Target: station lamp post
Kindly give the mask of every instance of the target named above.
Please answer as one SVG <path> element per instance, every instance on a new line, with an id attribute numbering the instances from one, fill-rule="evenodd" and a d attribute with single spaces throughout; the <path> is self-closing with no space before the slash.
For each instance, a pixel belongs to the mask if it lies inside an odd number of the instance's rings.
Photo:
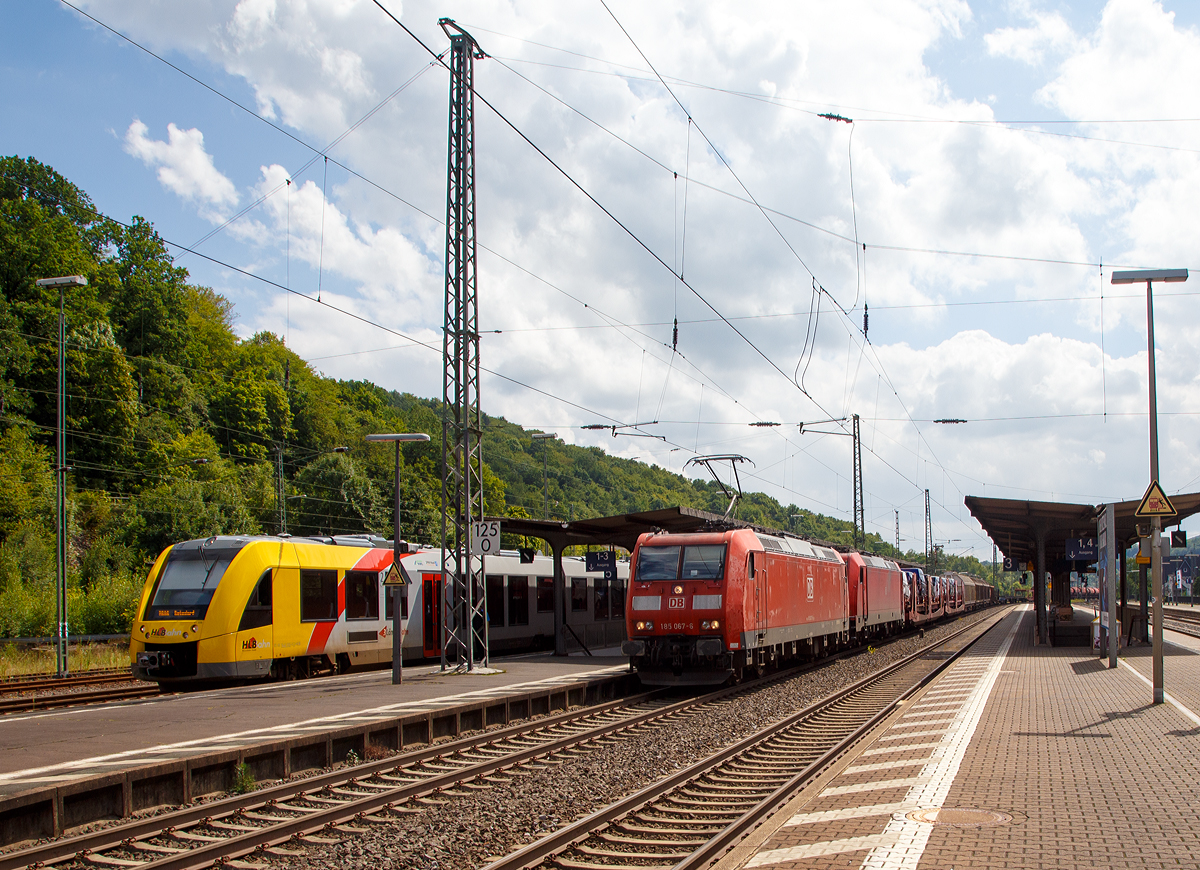
<path id="1" fill-rule="evenodd" d="M 40 287 L 57 288 L 59 292 L 58 357 L 57 424 L 56 501 L 56 600 L 57 619 L 56 642 L 56 672 L 58 677 L 65 677 L 68 672 L 67 650 L 68 644 L 67 579 L 65 495 L 66 491 L 65 428 L 65 288 L 70 287 L 81 287 L 89 284 L 85 276 L 71 275 L 37 280 L 36 285 Z"/>
<path id="2" fill-rule="evenodd" d="M 400 481 L 401 461 L 401 444 L 409 442 L 429 442 L 430 436 L 423 433 L 392 433 L 388 434 L 366 434 L 366 442 L 395 442 L 395 476 L 394 499 L 393 544 L 393 577 L 401 582 L 391 585 L 390 598 L 392 605 L 392 685 L 402 685 L 401 591 L 406 592 L 403 587 L 403 574 L 400 568 L 400 556 L 407 551 L 407 544 L 402 551 L 401 534 L 401 486 Z"/>
<path id="3" fill-rule="evenodd" d="M 1162 269 L 1154 270 L 1115 271 L 1110 281 L 1113 285 L 1146 282 L 1148 345 L 1149 423 L 1150 473 L 1151 485 L 1158 485 L 1159 479 L 1154 328 L 1152 286 L 1155 281 L 1168 283 L 1185 282 L 1189 272 L 1185 269 Z M 1154 606 L 1152 612 L 1153 654 L 1153 703 L 1158 704 L 1164 703 L 1163 622 L 1161 532 L 1161 517 L 1153 516 L 1151 520 L 1151 570 L 1152 584 L 1151 595 Z"/>

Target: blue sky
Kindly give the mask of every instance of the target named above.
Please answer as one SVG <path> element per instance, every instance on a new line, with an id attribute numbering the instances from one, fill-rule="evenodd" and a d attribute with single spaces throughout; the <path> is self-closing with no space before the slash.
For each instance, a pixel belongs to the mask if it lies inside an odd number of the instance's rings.
<path id="1" fill-rule="evenodd" d="M 478 108 L 482 324 L 484 364 L 510 379 L 484 378 L 486 411 L 678 471 L 693 452 L 743 452 L 757 465 L 748 485 L 810 509 L 850 518 L 849 439 L 799 434 L 795 423 L 857 412 L 863 419 L 869 527 L 890 539 L 898 509 L 906 545 L 920 540 L 924 487 L 933 495 L 935 537 L 984 557 L 991 549 L 961 504 L 964 494 L 1096 502 L 1138 496 L 1147 484 L 1144 302 L 1090 266 L 1036 261 L 1199 268 L 1193 204 L 1200 192 L 1200 14 L 1192 3 L 1121 0 L 1101 4 L 859 1 L 855 3 L 658 4 L 517 2 L 384 3 L 438 52 L 448 44 L 435 21 L 444 14 L 469 27 L 493 59 L 476 62 L 477 88 L 646 244 L 743 333 L 745 341 L 487 110 Z M 439 345 L 447 76 L 369 0 L 200 2 L 81 0 L 79 7 L 228 97 L 269 117 L 302 145 L 57 1 L 0 4 L 1 151 L 39 158 L 85 189 L 103 211 L 120 219 L 142 214 L 171 242 L 191 246 L 265 195 L 264 202 L 199 245 L 205 255 L 372 319 L 386 328 Z M 437 355 L 226 267 L 180 251 L 179 263 L 235 302 L 240 332 L 274 331 L 323 372 L 432 396 L 441 392 Z M 1190 284 L 1165 289 L 1157 302 L 1163 483 L 1169 492 L 1200 486 L 1198 318 Z M 580 425 L 648 421 L 665 440 L 595 436 Z M 407 87 L 306 171 L 303 164 L 415 75 Z M 814 280 L 827 290 L 808 353 Z M 650 72 L 638 49 L 665 75 L 695 126 Z M 856 331 L 864 298 L 871 307 L 869 346 Z M 671 354 L 669 321 L 679 317 L 681 355 Z M 854 118 L 854 127 L 816 117 L 824 110 Z M 773 217 L 744 203 L 743 184 Z M 938 417 L 967 417 L 971 424 L 938 427 Z M 747 425 L 757 419 L 790 424 L 769 431 Z"/>

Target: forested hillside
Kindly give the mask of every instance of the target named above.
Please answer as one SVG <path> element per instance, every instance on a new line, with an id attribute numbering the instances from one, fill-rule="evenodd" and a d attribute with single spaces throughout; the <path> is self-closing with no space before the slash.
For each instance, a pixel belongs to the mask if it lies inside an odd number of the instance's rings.
<path id="1" fill-rule="evenodd" d="M 125 225 L 98 214 L 86 194 L 36 159 L 0 158 L 0 536 L 0 636 L 49 634 L 54 620 L 54 449 L 56 420 L 58 291 L 37 287 L 36 279 L 80 273 L 89 285 L 67 290 L 66 410 L 71 633 L 106 633 L 126 630 L 148 562 L 171 542 L 221 533 L 278 533 L 285 522 L 288 534 L 378 532 L 390 537 L 395 454 L 391 445 L 366 445 L 368 432 L 427 432 L 431 442 L 403 446 L 403 534 L 412 540 L 436 541 L 440 532 L 440 402 L 385 390 L 367 381 L 338 381 L 322 376 L 269 332 L 240 341 L 233 329 L 230 302 L 208 288 L 189 283 L 148 221 L 135 217 Z M 486 509 L 492 514 L 542 515 L 544 448 L 550 515 L 566 520 L 681 504 L 723 513 L 725 501 L 717 486 L 556 440 L 536 442 L 518 424 L 489 416 L 484 439 Z M 738 517 L 831 541 L 850 542 L 851 524 L 781 504 L 761 494 L 750 494 L 739 504 Z M 893 548 L 871 535 L 870 548 L 892 554 Z M 974 558 L 950 566 L 980 572 Z"/>

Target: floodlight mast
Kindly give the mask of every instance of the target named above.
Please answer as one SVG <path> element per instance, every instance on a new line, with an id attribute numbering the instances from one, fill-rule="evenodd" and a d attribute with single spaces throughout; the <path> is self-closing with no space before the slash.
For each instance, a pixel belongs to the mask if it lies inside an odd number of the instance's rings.
<path id="1" fill-rule="evenodd" d="M 1150 476 L 1152 485 L 1159 482 L 1155 353 L 1152 287 L 1153 282 L 1178 283 L 1188 280 L 1188 269 L 1160 269 L 1150 270 L 1117 271 L 1112 274 L 1111 284 L 1146 283 L 1148 350 Z M 1164 704 L 1163 625 L 1162 558 L 1161 547 L 1161 517 L 1153 516 L 1151 522 L 1151 563 L 1153 610 L 1152 614 L 1153 652 L 1152 672 L 1153 704 Z"/>

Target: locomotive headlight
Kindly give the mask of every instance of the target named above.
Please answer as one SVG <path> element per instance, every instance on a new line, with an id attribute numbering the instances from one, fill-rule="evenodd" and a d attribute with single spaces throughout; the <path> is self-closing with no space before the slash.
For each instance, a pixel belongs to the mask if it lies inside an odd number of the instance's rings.
<path id="1" fill-rule="evenodd" d="M 701 630 L 708 630 L 710 627 L 710 622 L 706 620 L 701 622 Z"/>
<path id="2" fill-rule="evenodd" d="M 711 620 L 711 628 L 716 629 L 720 628 L 720 620 Z"/>
<path id="3" fill-rule="evenodd" d="M 638 630 L 644 630 L 645 624 L 645 623 L 641 621 L 637 621 L 634 627 Z"/>
<path id="4" fill-rule="evenodd" d="M 682 594 L 684 590 L 682 585 L 675 585 L 673 588 L 673 594 L 678 595 Z"/>

